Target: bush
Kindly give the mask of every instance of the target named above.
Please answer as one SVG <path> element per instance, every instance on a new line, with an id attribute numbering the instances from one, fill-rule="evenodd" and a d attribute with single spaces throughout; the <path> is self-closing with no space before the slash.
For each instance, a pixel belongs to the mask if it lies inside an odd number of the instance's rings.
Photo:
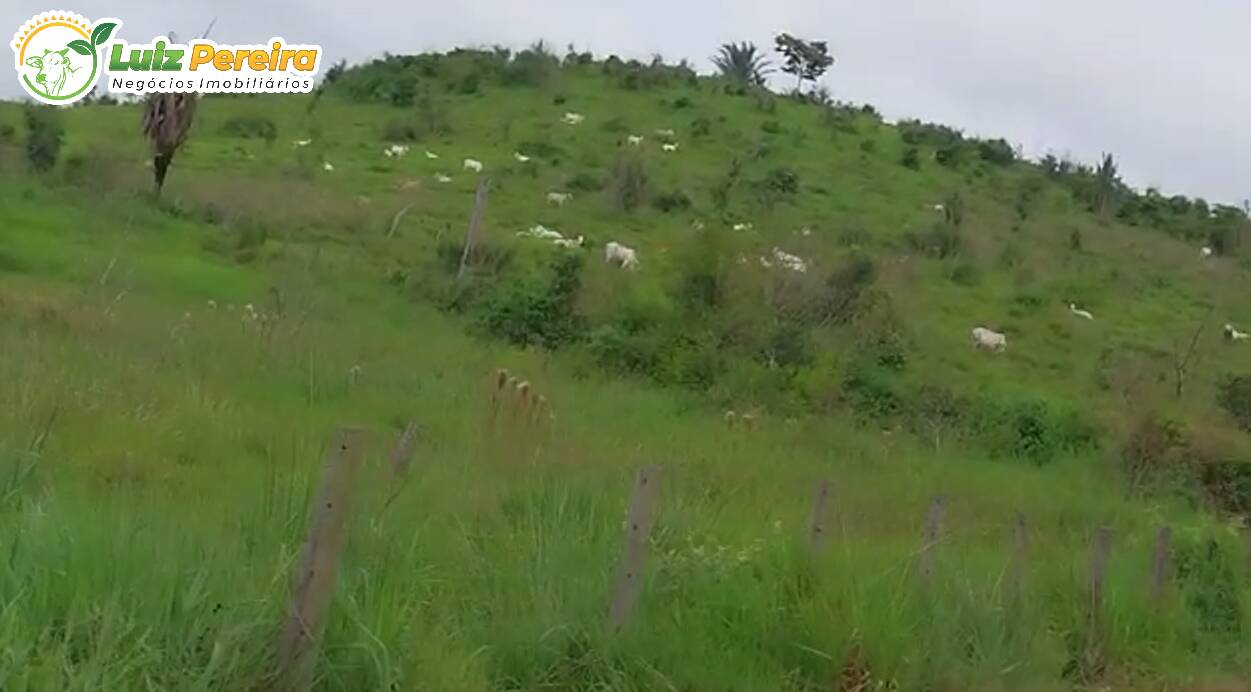
<path id="1" fill-rule="evenodd" d="M 907 168 L 920 171 L 921 166 L 920 155 L 919 150 L 915 147 L 909 147 L 904 152 L 900 160 L 900 164 Z"/>
<path id="2" fill-rule="evenodd" d="M 950 224 L 937 224 L 928 231 L 920 233 L 910 233 L 906 234 L 906 240 L 912 249 L 929 257 L 940 259 L 944 259 L 956 256 L 961 252 L 963 245 L 963 240 L 958 229 Z"/>
<path id="3" fill-rule="evenodd" d="M 993 139 L 995 140 L 981 141 L 978 144 L 978 151 L 979 155 L 983 160 L 996 165 L 1005 166 L 1012 164 L 1016 159 L 1016 155 L 1011 145 L 1003 139 Z"/>
<path id="4" fill-rule="evenodd" d="M 10 144 L 16 141 L 16 129 L 11 123 L 0 123 L 0 143 Z"/>
<path id="5" fill-rule="evenodd" d="M 859 149 L 866 154 L 874 154 L 877 150 L 877 141 L 873 139 L 865 139 L 860 142 Z"/>
<path id="6" fill-rule="evenodd" d="M 416 99 L 418 91 L 416 75 L 411 74 L 405 74 L 393 80 L 387 98 L 391 105 L 398 107 L 408 107 L 413 105 Z"/>
<path id="7" fill-rule="evenodd" d="M 604 185 L 602 181 L 590 173 L 584 172 L 578 172 L 564 185 L 567 190 L 578 192 L 595 192 L 603 189 Z"/>
<path id="8" fill-rule="evenodd" d="M 1240 592 L 1240 580 L 1229 556 L 1219 543 L 1210 538 L 1197 545 L 1183 540 L 1177 547 L 1175 561 L 1177 577 L 1187 610 L 1192 614 L 1201 634 L 1237 641 L 1240 635 L 1243 618 L 1239 596 Z"/>
<path id="9" fill-rule="evenodd" d="M 261 139 L 272 145 L 278 135 L 278 130 L 271 118 L 258 114 L 247 114 L 234 116 L 226 120 L 221 128 L 221 132 L 226 135 L 247 139 Z"/>
<path id="10" fill-rule="evenodd" d="M 957 285 L 965 287 L 973 287 L 979 285 L 982 277 L 980 269 L 976 265 L 967 262 L 963 262 L 954 267 L 949 276 L 950 280 Z"/>
<path id="11" fill-rule="evenodd" d="M 25 151 L 28 164 L 31 170 L 36 173 L 45 173 L 53 168 L 57 161 L 63 141 L 64 131 L 59 112 L 53 107 L 27 105 L 24 111 L 27 128 L 27 135 Z"/>
<path id="12" fill-rule="evenodd" d="M 688 109 L 693 107 L 693 103 L 689 97 L 683 96 L 674 100 L 672 104 L 672 108 L 677 109 Z"/>
<path id="13" fill-rule="evenodd" d="M 691 122 L 691 134 L 693 138 L 708 137 L 711 133 L 712 123 L 707 117 L 698 117 Z"/>
<path id="14" fill-rule="evenodd" d="M 1218 386 L 1217 403 L 1221 406 L 1241 430 L 1251 433 L 1251 375 L 1243 375 L 1239 376 L 1227 376 Z"/>
<path id="15" fill-rule="evenodd" d="M 688 195 L 684 192 L 680 190 L 668 192 L 659 194 L 655 196 L 652 203 L 655 208 L 660 211 L 666 213 L 685 211 L 691 207 L 692 203 Z"/>
<path id="16" fill-rule="evenodd" d="M 1165 475 L 1178 467 L 1187 442 L 1185 432 L 1178 423 L 1150 414 L 1140 419 L 1130 433 L 1120 452 L 1121 461 L 1129 479 L 1131 488 L 1140 489 L 1146 485 L 1160 482 Z"/>
<path id="17" fill-rule="evenodd" d="M 645 199 L 649 183 L 643 160 L 639 156 L 632 154 L 623 154 L 618 159 L 613 169 L 611 189 L 615 200 L 619 207 L 627 212 L 633 212 Z"/>
<path id="18" fill-rule="evenodd" d="M 383 126 L 382 139 L 389 142 L 397 142 L 416 141 L 420 136 L 417 126 L 410 120 L 392 119 Z"/>
<path id="19" fill-rule="evenodd" d="M 769 120 L 762 123 L 760 129 L 767 134 L 776 135 L 785 131 L 777 120 Z"/>
<path id="20" fill-rule="evenodd" d="M 1061 454 L 1078 452 L 1097 447 L 1097 431 L 1072 411 L 1058 410 L 1042 401 L 1018 401 L 1001 404 L 989 402 L 983 404 L 975 425 L 976 432 L 988 442 L 993 453 L 1030 461 L 1038 465 L 1048 463 Z"/>
<path id="21" fill-rule="evenodd" d="M 584 319 L 575 313 L 575 301 L 581 285 L 581 274 L 583 267 L 583 255 L 574 253 L 557 253 L 552 263 L 550 280 L 545 287 L 511 287 L 489 307 L 484 322 L 486 329 L 492 334 L 518 346 L 537 344 L 553 350 L 580 340 L 585 330 Z"/>

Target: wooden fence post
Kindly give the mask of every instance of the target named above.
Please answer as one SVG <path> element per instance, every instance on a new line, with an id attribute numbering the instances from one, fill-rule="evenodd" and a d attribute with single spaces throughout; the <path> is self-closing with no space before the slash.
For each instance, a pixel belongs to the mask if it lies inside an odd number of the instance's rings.
<path id="1" fill-rule="evenodd" d="M 1102 645 L 1103 629 L 1102 618 L 1105 577 L 1110 552 L 1112 535 L 1110 526 L 1100 526 L 1092 539 L 1089 590 L 1089 628 L 1087 634 L 1084 671 L 1087 677 L 1096 676 L 1103 667 L 1103 652 Z"/>
<path id="2" fill-rule="evenodd" d="M 1018 511 L 1015 515 L 1013 523 L 1013 546 L 1007 572 L 1005 589 L 1006 611 L 1011 619 L 1015 619 L 1021 600 L 1025 558 L 1028 543 L 1025 514 Z"/>
<path id="3" fill-rule="evenodd" d="M 609 614 L 612 625 L 618 629 L 628 624 L 633 614 L 642 587 L 642 574 L 650 532 L 654 522 L 653 510 L 659 487 L 661 468 L 658 464 L 639 469 L 636 473 L 625 529 L 625 545 L 619 567 Z"/>
<path id="4" fill-rule="evenodd" d="M 1154 547 L 1150 579 L 1150 598 L 1154 606 L 1158 607 L 1163 598 L 1168 578 L 1168 574 L 1171 558 L 1171 529 L 1165 526 L 1159 528 Z"/>
<path id="5" fill-rule="evenodd" d="M 457 275 L 458 280 L 462 278 L 467 268 L 472 249 L 477 239 L 478 232 L 485 206 L 490 182 L 489 178 L 483 178 L 479 183 L 476 191 L 474 208 L 470 218 L 461 259 Z"/>
<path id="6" fill-rule="evenodd" d="M 311 509 L 308 532 L 295 575 L 295 587 L 278 646 L 279 664 L 277 679 L 281 690 L 308 690 L 311 685 L 326 612 L 336 584 L 339 556 L 346 541 L 354 479 L 364 453 L 365 432 L 357 428 L 340 428 L 328 453 L 319 493 Z"/>
<path id="7" fill-rule="evenodd" d="M 828 531 L 828 520 L 830 509 L 832 489 L 829 479 L 823 479 L 818 483 L 809 524 L 809 547 L 813 554 L 819 554 L 823 549 Z"/>
<path id="8" fill-rule="evenodd" d="M 416 421 L 410 421 L 398 439 L 389 457 L 389 463 L 392 481 L 405 474 L 411 461 L 413 450 L 419 431 L 419 427 Z"/>
<path id="9" fill-rule="evenodd" d="M 945 495 L 935 495 L 932 500 L 928 511 L 920 557 L 920 577 L 923 586 L 928 588 L 932 582 L 935 566 L 937 545 L 941 537 L 948 499 Z"/>

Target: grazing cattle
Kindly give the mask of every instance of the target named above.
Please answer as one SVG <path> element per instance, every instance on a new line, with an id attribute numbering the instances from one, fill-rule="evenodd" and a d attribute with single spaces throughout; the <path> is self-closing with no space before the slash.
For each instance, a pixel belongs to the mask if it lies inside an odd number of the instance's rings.
<path id="1" fill-rule="evenodd" d="M 530 162 L 531 158 L 518 152 L 514 152 L 514 156 L 515 160 L 521 163 L 525 163 Z"/>
<path id="2" fill-rule="evenodd" d="M 41 56 L 32 56 L 26 59 L 26 65 L 39 69 L 34 81 L 42 86 L 50 96 L 60 96 L 66 84 L 68 77 L 81 68 L 75 68 L 71 66 L 67 47 L 59 51 L 50 51 L 45 49 Z"/>
<path id="3" fill-rule="evenodd" d="M 806 261 L 795 255 L 783 251 L 776 247 L 772 249 L 773 257 L 784 267 L 792 271 L 800 273 L 805 273 L 808 268 Z"/>
<path id="4" fill-rule="evenodd" d="M 705 226 L 704 220 L 699 219 L 695 219 L 691 224 L 692 229 L 699 231 L 704 230 Z"/>
<path id="5" fill-rule="evenodd" d="M 638 135 L 629 135 L 627 138 L 627 143 L 633 146 L 639 146 L 643 144 L 644 138 Z"/>
<path id="6" fill-rule="evenodd" d="M 452 182 L 452 178 L 444 174 L 440 173 L 434 176 L 437 182 L 446 184 Z"/>
<path id="7" fill-rule="evenodd" d="M 743 222 L 733 224 L 733 230 L 738 231 L 752 230 L 754 228 L 752 223 Z"/>
<path id="8" fill-rule="evenodd" d="M 482 172 L 484 168 L 482 162 L 474 159 L 466 158 L 463 162 L 463 168 L 466 170 L 471 170 L 475 172 Z"/>
<path id="9" fill-rule="evenodd" d="M 1206 259 L 1212 257 L 1215 251 L 1210 247 L 1205 246 L 1201 248 L 1200 253 L 1202 258 Z"/>
<path id="10" fill-rule="evenodd" d="M 612 241 L 605 246 L 605 263 L 614 264 L 624 269 L 631 270 L 637 269 L 639 265 L 639 261 L 635 250 L 619 243 Z"/>
<path id="11" fill-rule="evenodd" d="M 812 232 L 810 228 L 806 227 L 802 227 L 799 231 L 799 235 L 803 237 L 810 237 Z"/>
<path id="12" fill-rule="evenodd" d="M 1240 332 L 1230 324 L 1226 324 L 1224 327 L 1224 332 L 1227 340 L 1232 341 L 1239 341 L 1251 339 L 1251 334 Z"/>
<path id="13" fill-rule="evenodd" d="M 1093 320 L 1093 314 L 1086 310 L 1077 308 L 1075 304 L 1070 303 L 1069 309 L 1072 314 L 1083 319 L 1089 320 Z"/>
<path id="14" fill-rule="evenodd" d="M 327 162 L 323 162 L 323 170 L 327 172 L 332 172 L 336 169 L 330 162 L 326 161 Z"/>
<path id="15" fill-rule="evenodd" d="M 676 152 L 680 146 L 676 143 L 666 143 L 661 145 L 664 152 Z"/>
<path id="16" fill-rule="evenodd" d="M 567 202 L 571 201 L 573 197 L 572 193 L 558 192 L 549 192 L 546 197 L 548 203 L 562 208 Z"/>
<path id="17" fill-rule="evenodd" d="M 408 152 L 409 148 L 407 145 L 402 145 L 394 144 L 384 149 L 384 154 L 389 158 L 398 158 L 403 156 Z"/>
<path id="18" fill-rule="evenodd" d="M 1005 350 L 1007 345 L 1007 340 L 1005 335 L 983 327 L 977 327 L 972 330 L 971 334 L 972 342 L 975 348 L 999 352 Z"/>
<path id="19" fill-rule="evenodd" d="M 580 124 L 584 121 L 584 117 L 582 114 L 571 112 L 566 112 L 562 119 L 564 123 L 571 125 L 576 125 Z"/>
<path id="20" fill-rule="evenodd" d="M 554 245 L 567 249 L 574 249 L 581 248 L 584 243 L 584 237 L 580 235 L 575 239 L 560 238 L 552 241 Z"/>
<path id="21" fill-rule="evenodd" d="M 428 150 L 424 152 L 426 158 L 430 160 L 436 160 L 440 157 L 438 155 Z"/>
<path id="22" fill-rule="evenodd" d="M 296 140 L 293 144 L 294 148 L 303 148 L 308 146 L 312 143 L 312 139 L 306 139 L 302 140 Z"/>
<path id="23" fill-rule="evenodd" d="M 934 211 L 939 212 L 945 212 L 945 205 L 941 204 L 934 204 L 932 207 Z"/>
<path id="24" fill-rule="evenodd" d="M 676 137 L 675 133 L 673 129 L 657 129 L 656 132 L 657 135 L 663 137 Z"/>
<path id="25" fill-rule="evenodd" d="M 556 231 L 545 227 L 540 224 L 538 224 L 525 231 L 521 231 L 516 234 L 519 236 L 523 236 L 555 241 L 563 239 L 563 235 Z"/>

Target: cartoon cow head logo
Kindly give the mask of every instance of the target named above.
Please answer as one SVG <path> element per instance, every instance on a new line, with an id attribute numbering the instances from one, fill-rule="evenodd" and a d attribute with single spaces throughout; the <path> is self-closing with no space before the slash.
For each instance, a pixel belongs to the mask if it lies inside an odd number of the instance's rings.
<path id="1" fill-rule="evenodd" d="M 93 23 L 78 14 L 62 11 L 51 11 L 36 15 L 26 22 L 14 36 L 15 65 L 21 85 L 30 96 L 41 102 L 53 105 L 69 105 L 85 97 L 94 87 L 101 72 L 101 59 L 100 51 L 120 22 L 114 19 L 100 19 Z"/>

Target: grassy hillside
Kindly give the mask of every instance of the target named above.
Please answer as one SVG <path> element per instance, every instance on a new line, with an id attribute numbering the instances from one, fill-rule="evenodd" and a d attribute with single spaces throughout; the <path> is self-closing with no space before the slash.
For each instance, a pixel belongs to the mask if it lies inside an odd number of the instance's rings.
<path id="1" fill-rule="evenodd" d="M 391 59 L 343 73 L 317 97 L 208 98 L 161 201 L 152 201 L 136 106 L 93 105 L 60 112 L 66 144 L 49 173 L 27 172 L 22 107 L 0 103 L 0 555 L 0 689 L 251 689 L 266 677 L 324 447 L 336 424 L 364 425 L 372 440 L 319 671 L 318 689 L 649 689 L 822 690 L 862 673 L 883 689 L 1055 689 L 1087 684 L 1123 689 L 1209 689 L 1251 675 L 1242 515 L 1251 507 L 1251 436 L 1239 428 L 1238 374 L 1251 373 L 1251 347 L 1222 338 L 1224 322 L 1251 330 L 1246 217 L 1233 210 L 1100 184 L 1095 170 L 1017 161 L 999 143 L 970 141 L 937 126 L 883 124 L 871 110 L 746 91 L 672 67 L 468 53 Z M 633 468 L 653 462 L 666 465 L 640 613 L 623 633 L 604 622 Z M 537 426 L 490 412 L 489 379 L 499 366 L 525 377 L 549 400 L 555 419 Z M 1084 593 L 1091 533 L 1106 523 L 1115 535 L 1099 656 L 1092 656 Z M 931 592 L 917 588 L 917 558 L 926 508 L 936 492 L 952 498 Z M 482 160 L 491 184 L 480 244 L 465 280 L 454 279 L 478 175 L 461 169 L 462 158 Z M 803 538 L 815 482 L 835 481 L 837 517 L 827 552 L 810 557 Z M 1146 578 L 1156 527 L 1173 527 L 1175 565 L 1164 602 L 1149 603 Z M 410 419 L 423 427 L 410 481 L 396 491 L 384 472 L 389 444 Z M 1006 578 L 1015 512 L 1025 513 L 1029 541 L 1019 604 Z M 589 242 L 572 252 L 517 233 L 538 223 Z M 609 240 L 637 248 L 642 266 L 628 273 L 601 261 Z M 980 324 L 1008 334 L 1005 353 L 975 352 L 967 335 Z M 805 259 L 806 273 L 762 265 L 775 247 Z M 723 410 L 754 411 L 758 428 L 726 428 Z M 548 191 L 573 191 L 567 206 L 548 205 Z M 1179 396 L 1176 366 L 1194 343 Z M 412 147 L 402 159 L 382 155 L 394 141 Z M 1071 315 L 1069 302 L 1094 312 L 1093 322 Z"/>

